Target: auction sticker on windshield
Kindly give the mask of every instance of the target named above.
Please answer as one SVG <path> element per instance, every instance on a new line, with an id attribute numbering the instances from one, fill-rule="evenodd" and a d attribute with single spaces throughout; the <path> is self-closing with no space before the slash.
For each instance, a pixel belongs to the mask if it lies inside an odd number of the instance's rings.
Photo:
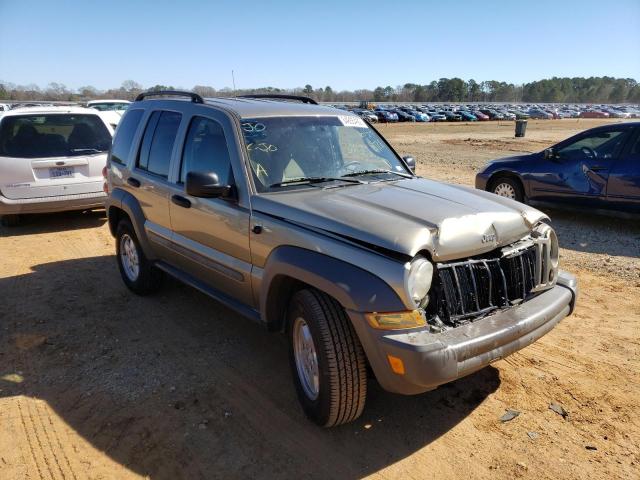
<path id="1" fill-rule="evenodd" d="M 367 128 L 366 123 L 359 117 L 354 116 L 340 115 L 339 118 L 343 126 L 353 127 L 360 128 Z"/>

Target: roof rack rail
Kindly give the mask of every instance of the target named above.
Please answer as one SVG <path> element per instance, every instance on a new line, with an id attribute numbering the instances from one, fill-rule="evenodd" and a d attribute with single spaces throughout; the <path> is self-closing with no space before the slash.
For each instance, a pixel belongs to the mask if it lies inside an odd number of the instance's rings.
<path id="1" fill-rule="evenodd" d="M 135 99 L 135 101 L 143 101 L 146 97 L 157 96 L 175 96 L 190 97 L 192 102 L 201 104 L 205 102 L 200 95 L 193 92 L 182 91 L 172 90 L 164 90 L 160 91 L 155 91 L 143 92 L 138 95 Z"/>
<path id="2" fill-rule="evenodd" d="M 317 101 L 309 97 L 303 96 L 288 95 L 282 94 L 251 94 L 247 95 L 240 95 L 235 98 L 249 98 L 260 99 L 283 100 L 290 100 L 299 101 L 303 103 L 308 104 L 318 105 Z"/>

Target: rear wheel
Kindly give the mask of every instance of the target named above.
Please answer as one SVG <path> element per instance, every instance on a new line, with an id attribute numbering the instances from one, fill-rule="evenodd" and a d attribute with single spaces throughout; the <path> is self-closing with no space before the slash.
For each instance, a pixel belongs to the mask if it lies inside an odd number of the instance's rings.
<path id="1" fill-rule="evenodd" d="M 307 416 L 321 426 L 330 427 L 353 421 L 361 415 L 365 403 L 367 383 L 365 354 L 350 321 L 341 305 L 324 293 L 310 289 L 299 291 L 293 296 L 288 313 L 288 331 L 290 347 L 290 361 L 295 384 L 299 399 Z"/>
<path id="2" fill-rule="evenodd" d="M 118 265 L 122 278 L 127 287 L 135 293 L 140 295 L 144 295 L 152 293 L 158 290 L 161 285 L 163 276 L 161 271 L 156 267 L 147 259 L 142 250 L 132 225 L 128 219 L 124 219 L 119 222 L 116 233 L 116 249 Z"/>
<path id="3" fill-rule="evenodd" d="M 509 177 L 499 177 L 492 182 L 490 191 L 497 195 L 515 200 L 521 202 L 525 201 L 522 187 L 519 181 Z"/>
<path id="4" fill-rule="evenodd" d="M 13 214 L 11 215 L 6 215 L 2 216 L 1 220 L 1 224 L 6 227 L 14 227 L 20 224 L 20 216 L 18 215 Z"/>

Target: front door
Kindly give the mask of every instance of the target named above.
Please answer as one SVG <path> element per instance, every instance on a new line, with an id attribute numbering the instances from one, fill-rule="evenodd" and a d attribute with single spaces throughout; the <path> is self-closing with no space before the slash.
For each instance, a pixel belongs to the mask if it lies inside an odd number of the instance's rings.
<path id="1" fill-rule="evenodd" d="M 231 126 L 227 125 L 225 134 L 226 117 L 213 111 L 206 116 L 193 116 L 190 121 L 182 150 L 178 178 L 170 194 L 170 210 L 174 244 L 177 252 L 174 259 L 182 269 L 204 283 L 248 305 L 252 305 L 251 282 L 251 259 L 249 247 L 249 233 L 250 211 L 234 199 L 212 198 L 197 198 L 187 194 L 184 186 L 188 172 L 215 172 L 221 184 L 235 185 L 235 180 L 227 140 L 233 138 Z"/>
<path id="2" fill-rule="evenodd" d="M 541 164 L 531 182 L 531 198 L 543 200 L 561 201 L 578 204 L 582 206 L 590 205 L 595 206 L 604 203 L 609 172 L 613 162 L 620 154 L 628 129 L 610 129 L 585 133 L 560 144 L 554 148 L 554 157 L 540 160 Z"/>

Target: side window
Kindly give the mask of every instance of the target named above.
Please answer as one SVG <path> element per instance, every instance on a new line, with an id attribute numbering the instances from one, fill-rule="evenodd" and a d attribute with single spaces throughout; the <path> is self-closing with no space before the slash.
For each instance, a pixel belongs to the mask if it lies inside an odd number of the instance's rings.
<path id="1" fill-rule="evenodd" d="M 130 147 L 144 111 L 139 109 L 128 111 L 123 117 L 113 141 L 111 156 L 111 161 L 118 163 L 123 165 L 127 163 L 127 155 L 130 151 Z"/>
<path id="2" fill-rule="evenodd" d="M 580 139 L 564 147 L 558 151 L 559 156 L 564 159 L 572 160 L 586 157 L 594 159 L 609 159 L 618 155 L 626 136 L 624 130 L 614 131 L 608 131 L 595 133 L 584 136 Z"/>
<path id="3" fill-rule="evenodd" d="M 640 129 L 636 129 L 638 130 L 634 143 L 631 148 L 629 152 L 630 155 L 634 155 L 635 156 L 640 155 Z"/>
<path id="4" fill-rule="evenodd" d="M 167 178 L 169 171 L 171 155 L 181 118 L 181 114 L 175 112 L 163 111 L 155 111 L 151 115 L 147 124 L 138 157 L 137 166 L 140 169 Z"/>
<path id="5" fill-rule="evenodd" d="M 187 134 L 182 155 L 180 174 L 180 182 L 184 183 L 188 172 L 192 171 L 205 172 L 215 172 L 218 176 L 220 184 L 225 185 L 233 183 L 229 152 L 222 127 L 218 122 L 207 118 L 195 116 L 191 121 Z"/>

